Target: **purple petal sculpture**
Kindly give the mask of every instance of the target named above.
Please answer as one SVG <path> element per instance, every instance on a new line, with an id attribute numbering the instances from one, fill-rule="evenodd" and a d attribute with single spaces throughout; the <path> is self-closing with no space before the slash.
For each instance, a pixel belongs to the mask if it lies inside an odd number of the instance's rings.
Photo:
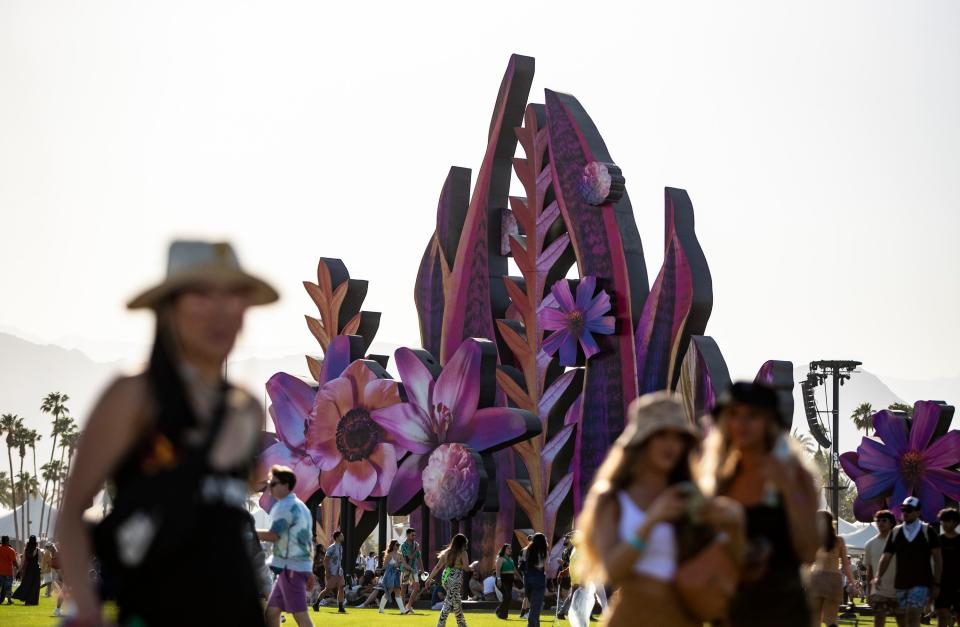
<path id="1" fill-rule="evenodd" d="M 579 342 L 587 359 L 591 358 L 601 350 L 592 334 L 611 335 L 615 331 L 615 317 L 604 315 L 611 309 L 610 296 L 602 289 L 596 296 L 596 278 L 592 276 L 584 276 L 577 287 L 575 300 L 566 279 L 561 280 L 552 285 L 550 297 L 545 298 L 538 313 L 540 322 L 543 328 L 554 332 L 543 341 L 543 350 L 550 355 L 554 355 L 559 349 L 561 366 L 575 366 L 577 362 L 577 347 Z"/>
<path id="2" fill-rule="evenodd" d="M 511 408 L 482 406 L 490 402 L 490 394 L 481 394 L 481 388 L 493 381 L 494 359 L 483 359 L 485 343 L 492 358 L 495 354 L 491 343 L 468 338 L 437 376 L 413 350 L 402 348 L 395 351 L 395 360 L 408 400 L 376 412 L 371 418 L 384 429 L 387 440 L 412 453 L 401 461 L 395 484 L 389 495 L 388 510 L 406 513 L 415 504 L 420 491 L 436 516 L 445 520 L 460 519 L 471 513 L 479 503 L 482 464 L 473 463 L 465 451 L 484 454 L 506 447 L 539 433 L 539 423 L 530 412 Z M 446 470 L 452 472 L 451 481 L 466 492 L 453 502 L 442 503 L 451 486 L 438 480 Z M 439 511 L 434 507 L 443 504 Z"/>
<path id="3" fill-rule="evenodd" d="M 276 373 L 265 385 L 271 402 L 269 410 L 279 440 L 263 451 L 258 459 L 258 478 L 265 480 L 271 466 L 275 464 L 286 465 L 293 469 L 297 477 L 295 492 L 301 500 L 306 501 L 318 490 L 320 469 L 316 461 L 306 450 L 306 432 L 311 420 L 311 415 L 317 391 L 314 386 L 294 376 L 284 373 Z M 321 385 L 339 376 L 357 353 L 360 346 L 356 338 L 337 336 L 329 342 L 323 364 L 316 372 Z M 272 500 L 267 490 L 261 497 L 260 506 L 267 511 L 272 507 Z"/>
<path id="4" fill-rule="evenodd" d="M 857 519 L 866 522 L 886 501 L 893 512 L 899 517 L 901 501 L 908 496 L 913 495 L 920 499 L 923 519 L 928 522 L 935 522 L 938 511 L 944 506 L 945 498 L 960 500 L 960 473 L 953 469 L 960 461 L 960 431 L 942 432 L 945 415 L 952 416 L 953 408 L 933 401 L 919 401 L 914 404 L 912 421 L 887 410 L 874 414 L 873 421 L 876 437 L 864 437 L 856 452 L 848 452 L 840 457 L 840 462 L 846 474 L 856 483 L 858 494 L 854 507 Z"/>
<path id="5" fill-rule="evenodd" d="M 363 500 L 369 497 L 382 497 L 388 494 L 397 470 L 398 453 L 393 444 L 386 441 L 385 435 L 377 422 L 377 414 L 401 402 L 397 383 L 381 377 L 375 370 L 375 362 L 355 361 L 338 377 L 327 382 L 318 390 L 307 426 L 305 448 L 321 471 L 319 484 L 327 496 L 340 496 Z"/>

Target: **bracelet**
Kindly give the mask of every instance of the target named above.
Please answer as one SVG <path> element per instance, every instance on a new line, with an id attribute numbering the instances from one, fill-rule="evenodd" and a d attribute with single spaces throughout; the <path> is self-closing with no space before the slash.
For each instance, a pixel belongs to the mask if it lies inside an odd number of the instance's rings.
<path id="1" fill-rule="evenodd" d="M 636 550 L 640 552 L 644 551 L 646 547 L 646 543 L 643 539 L 638 536 L 635 536 L 627 542 Z"/>

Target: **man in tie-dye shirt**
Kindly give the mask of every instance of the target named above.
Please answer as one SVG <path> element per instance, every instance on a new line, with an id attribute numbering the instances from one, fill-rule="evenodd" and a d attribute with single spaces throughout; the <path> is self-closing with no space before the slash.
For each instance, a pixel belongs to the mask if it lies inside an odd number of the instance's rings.
<path id="1" fill-rule="evenodd" d="M 270 510 L 271 526 L 269 530 L 258 530 L 259 539 L 273 543 L 271 566 L 280 571 L 269 600 L 266 615 L 269 627 L 279 627 L 281 612 L 285 611 L 292 614 L 300 627 L 312 625 L 307 609 L 307 598 L 306 585 L 312 573 L 313 554 L 312 517 L 308 509 L 292 491 L 296 482 L 296 476 L 290 468 L 276 465 L 271 468 L 268 485 L 271 494 L 276 501 Z"/>

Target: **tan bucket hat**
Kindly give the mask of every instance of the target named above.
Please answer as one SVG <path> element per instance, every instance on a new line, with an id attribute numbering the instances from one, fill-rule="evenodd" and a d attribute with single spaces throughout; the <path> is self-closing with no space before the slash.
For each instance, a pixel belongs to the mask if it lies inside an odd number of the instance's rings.
<path id="1" fill-rule="evenodd" d="M 698 440 L 700 435 L 698 429 L 687 420 L 682 403 L 676 394 L 666 391 L 660 391 L 641 396 L 633 401 L 628 408 L 628 425 L 615 443 L 622 447 L 636 447 L 641 445 L 653 435 L 664 430 L 675 430 Z"/>
<path id="2" fill-rule="evenodd" d="M 260 305 L 271 303 L 279 299 L 277 291 L 263 280 L 247 273 L 241 268 L 235 251 L 229 243 L 200 241 L 176 240 L 171 243 L 168 252 L 167 275 L 161 283 L 146 290 L 129 301 L 127 305 L 128 309 L 152 308 L 179 290 L 198 284 L 209 283 L 224 284 L 249 288 L 251 304 Z"/>

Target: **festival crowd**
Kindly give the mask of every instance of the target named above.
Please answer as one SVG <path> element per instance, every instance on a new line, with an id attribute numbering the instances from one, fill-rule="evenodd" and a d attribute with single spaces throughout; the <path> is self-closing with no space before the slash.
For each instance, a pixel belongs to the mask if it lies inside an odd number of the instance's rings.
<path id="1" fill-rule="evenodd" d="M 289 465 L 272 465 L 265 487 L 273 498 L 269 528 L 257 529 L 247 508 L 264 411 L 254 397 L 224 380 L 224 365 L 250 306 L 273 302 L 278 296 L 268 284 L 242 270 L 229 244 L 176 241 L 171 247 L 167 278 L 130 301 L 129 307 L 151 309 L 156 315 L 156 337 L 146 372 L 119 379 L 106 390 L 86 423 L 60 514 L 55 545 L 31 538 L 19 555 L 4 537 L 0 551 L 0 600 L 37 603 L 41 588 L 72 600 L 67 626 L 102 626 L 102 602 L 114 601 L 121 625 L 280 625 L 284 612 L 305 627 L 323 604 L 338 607 L 324 615 L 328 623 L 357 607 L 411 614 L 428 607 L 440 610 L 437 627 L 443 627 L 451 614 L 459 627 L 466 626 L 464 603 L 485 602 L 503 620 L 518 606 L 529 627 L 538 627 L 545 608 L 581 626 L 597 611 L 608 626 L 696 627 L 706 623 L 736 627 L 804 627 L 836 624 L 845 595 L 867 599 L 878 626 L 889 616 L 910 627 L 934 611 L 940 625 L 952 625 L 958 609 L 960 578 L 956 509 L 943 509 L 935 526 L 920 520 L 919 498 L 910 495 L 900 503 L 901 521 L 886 509 L 875 514 L 879 534 L 867 545 L 862 568 L 855 571 L 831 513 L 817 510 L 821 494 L 802 454 L 788 438 L 792 417 L 782 412 L 777 392 L 760 383 L 737 383 L 725 390 L 699 426 L 690 422 L 679 399 L 668 391 L 645 395 L 631 403 L 626 427 L 600 467 L 562 549 L 554 552 L 542 530 L 533 530 L 523 545 L 503 537 L 489 570 L 482 573 L 466 536 L 457 532 L 436 556 L 425 555 L 414 528 L 389 543 L 380 554 L 365 554 L 355 576 L 342 532 L 335 531 L 328 546 L 315 546 L 314 515 L 296 495 L 297 474 Z M 92 530 L 82 514 L 106 481 L 115 494 L 113 511 Z"/>

